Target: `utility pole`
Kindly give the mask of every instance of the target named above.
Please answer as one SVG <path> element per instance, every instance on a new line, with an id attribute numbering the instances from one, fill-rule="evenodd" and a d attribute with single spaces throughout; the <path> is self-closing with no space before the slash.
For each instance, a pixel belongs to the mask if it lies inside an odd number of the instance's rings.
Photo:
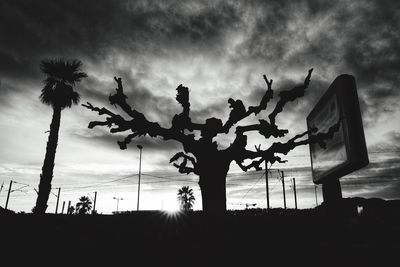
<path id="1" fill-rule="evenodd" d="M 55 214 L 59 213 L 58 212 L 58 210 L 59 200 L 61 187 L 58 187 L 57 201 L 56 204 Z"/>
<path id="2" fill-rule="evenodd" d="M 95 212 L 96 208 L 97 193 L 97 191 L 93 193 L 95 194 L 94 198 L 94 203 L 93 207 L 92 214 Z"/>
<path id="3" fill-rule="evenodd" d="M 317 185 L 314 185 L 315 193 L 316 206 L 318 206 L 317 192 Z"/>
<path id="4" fill-rule="evenodd" d="M 284 173 L 284 171 L 281 171 L 282 181 L 283 191 L 284 205 L 284 209 L 286 209 L 286 201 L 285 188 Z"/>
<path id="5" fill-rule="evenodd" d="M 269 188 L 268 173 L 268 163 L 269 162 L 265 161 L 265 170 L 266 186 L 266 193 L 267 205 L 267 209 L 271 208 L 270 207 L 269 198 Z"/>
<path id="6" fill-rule="evenodd" d="M 70 199 L 68 202 L 67 213 L 68 214 L 69 214 L 71 203 Z"/>
<path id="7" fill-rule="evenodd" d="M 138 185 L 138 189 L 137 206 L 137 211 L 139 211 L 139 207 L 140 193 L 140 187 L 141 171 L 141 164 L 142 152 L 143 146 L 139 145 L 136 146 L 139 148 L 140 152 L 140 157 L 139 168 Z"/>
<path id="8" fill-rule="evenodd" d="M 63 214 L 65 205 L 65 201 L 63 201 L 62 209 L 61 214 Z"/>
<path id="9" fill-rule="evenodd" d="M 13 181 L 11 180 L 10 179 L 10 184 L 8 190 L 7 199 L 6 200 L 5 209 L 7 209 L 10 195 Z"/>
<path id="10" fill-rule="evenodd" d="M 292 179 L 293 183 L 294 196 L 295 204 L 295 209 L 297 209 L 297 199 L 296 186 L 296 182 L 295 178 Z"/>
<path id="11" fill-rule="evenodd" d="M 115 197 L 112 198 L 117 200 L 117 210 L 116 210 L 118 214 L 119 201 L 122 200 L 123 200 L 123 198 Z"/>

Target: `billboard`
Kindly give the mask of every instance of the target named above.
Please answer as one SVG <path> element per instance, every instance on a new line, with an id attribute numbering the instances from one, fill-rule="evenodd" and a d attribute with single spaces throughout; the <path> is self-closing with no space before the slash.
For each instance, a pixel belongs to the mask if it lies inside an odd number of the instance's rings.
<path id="1" fill-rule="evenodd" d="M 337 179 L 369 164 L 364 133 L 355 80 L 353 76 L 344 74 L 337 77 L 330 86 L 307 117 L 307 125 L 308 129 L 314 128 L 318 129 L 317 133 L 322 132 L 327 132 L 330 127 L 340 121 L 340 125 L 339 130 L 334 133 L 333 138 L 326 141 L 326 148 L 322 148 L 319 144 L 310 144 L 310 151 L 313 182 L 317 184 L 322 183 L 328 179 Z"/>

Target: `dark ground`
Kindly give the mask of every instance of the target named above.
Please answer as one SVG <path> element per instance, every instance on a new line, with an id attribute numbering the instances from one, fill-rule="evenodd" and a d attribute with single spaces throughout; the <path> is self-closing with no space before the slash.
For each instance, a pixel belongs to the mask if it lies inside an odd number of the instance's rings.
<path id="1" fill-rule="evenodd" d="M 301 264 L 313 265 L 344 266 L 354 263 L 358 266 L 389 266 L 389 261 L 394 261 L 390 266 L 399 266 L 400 254 L 400 201 L 385 201 L 377 199 L 357 199 L 344 199 L 341 207 L 332 210 L 323 205 L 315 209 L 301 210 L 291 210 L 275 209 L 269 210 L 253 209 L 241 211 L 230 211 L 222 216 L 208 216 L 201 212 L 192 212 L 171 217 L 160 211 L 153 211 L 114 215 L 57 215 L 49 214 L 42 216 L 27 214 L 5 214 L 4 210 L 0 210 L 0 252 L 3 259 L 13 259 L 14 264 L 24 261 L 38 263 L 45 261 L 56 264 L 70 262 L 79 262 L 83 259 L 92 266 L 96 263 L 112 263 L 112 266 L 122 266 L 118 262 L 131 266 L 146 266 L 152 263 L 161 266 L 186 265 L 198 265 L 209 266 L 217 260 L 224 262 L 223 266 L 232 264 L 246 266 L 269 266 Z M 363 213 L 357 213 L 357 206 L 363 206 Z"/>

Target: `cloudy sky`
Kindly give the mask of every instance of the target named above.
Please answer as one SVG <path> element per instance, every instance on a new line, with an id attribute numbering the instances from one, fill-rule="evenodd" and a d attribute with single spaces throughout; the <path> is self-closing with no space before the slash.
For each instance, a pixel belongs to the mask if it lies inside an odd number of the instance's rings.
<path id="1" fill-rule="evenodd" d="M 66 1 L 2 0 L 0 5 L 0 186 L 4 183 L 0 195 L 0 205 L 4 207 L 10 179 L 15 181 L 8 208 L 18 211 L 29 211 L 34 206 L 41 167 L 43 162 L 52 110 L 38 100 L 45 76 L 39 70 L 40 59 L 59 57 L 81 60 L 88 77 L 76 86 L 84 103 L 88 101 L 98 106 L 105 106 L 117 112 L 107 101 L 109 95 L 115 89 L 114 76 L 122 77 L 129 102 L 150 119 L 168 127 L 174 114 L 181 112 L 181 106 L 175 101 L 176 87 L 180 84 L 190 87 L 191 120 L 202 123 L 212 115 L 226 121 L 229 113 L 227 98 L 242 99 L 246 106 L 258 104 L 266 89 L 263 74 L 274 80 L 273 89 L 279 92 L 303 81 L 309 68 L 314 68 L 310 86 L 304 98 L 287 105 L 277 119 L 277 124 L 290 130 L 292 136 L 306 129 L 305 118 L 336 76 L 345 73 L 354 75 L 357 83 L 370 162 L 368 167 L 342 178 L 341 182 L 344 197 L 378 197 L 389 199 L 400 198 L 400 123 L 400 92 L 398 88 L 400 81 L 400 1 L 395 1 L 197 1 Z M 102 128 L 87 129 L 89 121 L 99 119 L 98 115 L 78 105 L 63 111 L 53 184 L 53 188 L 61 187 L 60 201 L 75 203 L 81 195 L 94 196 L 93 192 L 98 191 L 97 210 L 106 214 L 116 209 L 115 196 L 124 198 L 119 204 L 119 210 L 132 210 L 136 208 L 139 154 L 136 144 L 143 144 L 141 205 L 142 209 L 166 209 L 176 207 L 176 193 L 179 186 L 188 185 L 194 189 L 197 198 L 195 209 L 201 209 L 201 198 L 196 176 L 180 175 L 168 162 L 170 157 L 181 150 L 180 143 L 144 138 L 135 140 L 127 150 L 120 150 L 116 142 L 122 135 L 112 135 Z M 244 208 L 244 203 L 254 203 L 259 207 L 265 207 L 265 179 L 261 178 L 262 172 L 243 173 L 232 163 L 227 180 L 227 208 Z M 296 177 L 299 208 L 315 207 L 314 187 L 311 179 L 308 147 L 300 147 L 287 156 L 287 166 L 276 164 L 273 169 L 286 168 L 288 206 L 293 207 L 294 203 L 290 179 Z M 272 207 L 283 206 L 281 183 L 277 179 L 277 171 L 272 171 L 270 181 Z M 271 141 L 250 134 L 248 148 L 261 144 L 262 148 L 267 148 Z M 221 147 L 232 141 L 232 136 L 218 137 Z M 54 213 L 56 197 L 51 194 L 48 211 Z M 259 116 L 248 120 L 248 124 L 264 117 L 270 113 L 262 112 Z M 318 187 L 318 203 L 323 199 Z"/>

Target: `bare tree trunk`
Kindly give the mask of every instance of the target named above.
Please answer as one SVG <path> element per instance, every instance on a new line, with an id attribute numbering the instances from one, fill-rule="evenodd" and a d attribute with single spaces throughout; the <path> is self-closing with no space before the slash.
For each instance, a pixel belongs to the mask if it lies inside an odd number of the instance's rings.
<path id="1" fill-rule="evenodd" d="M 209 162 L 208 166 L 199 169 L 200 177 L 199 183 L 201 191 L 202 197 L 202 208 L 204 212 L 215 214 L 220 214 L 226 212 L 226 178 L 229 168 L 229 163 L 224 162 L 224 163 L 213 161 L 214 162 Z"/>
<path id="2" fill-rule="evenodd" d="M 52 183 L 54 165 L 55 157 L 58 141 L 58 135 L 60 126 L 61 112 L 61 108 L 54 108 L 53 111 L 52 121 L 50 127 L 50 131 L 46 148 L 46 152 L 41 174 L 40 179 L 39 190 L 35 208 L 34 213 L 40 214 L 44 214 L 47 208 L 47 204 L 51 189 L 51 181 Z"/>

